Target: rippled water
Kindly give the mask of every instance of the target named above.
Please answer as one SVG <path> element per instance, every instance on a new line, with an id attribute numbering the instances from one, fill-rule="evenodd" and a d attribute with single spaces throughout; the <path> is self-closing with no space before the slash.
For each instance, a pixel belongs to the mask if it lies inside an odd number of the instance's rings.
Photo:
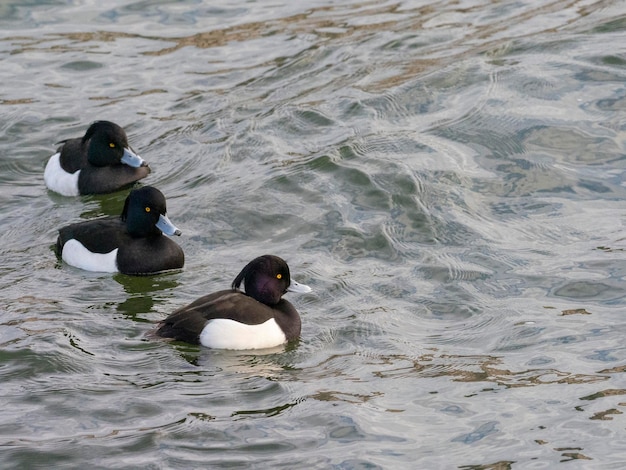
<path id="1" fill-rule="evenodd" d="M 625 468 L 624 411 L 626 404 L 625 296 L 626 240 L 623 233 L 626 120 L 626 7 L 615 1 L 521 1 L 279 2 L 123 1 L 38 1 L 0 3 L 0 234 L 2 259 L 0 460 L 2 468 L 458 468 L 466 469 Z M 132 145 L 154 168 L 146 181 L 166 194 L 170 219 L 182 229 L 187 262 L 182 271 L 144 278 L 83 272 L 59 263 L 51 249 L 60 225 L 119 211 L 127 192 L 70 199 L 46 191 L 42 168 L 59 140 L 79 136 L 96 119 L 110 119 L 126 127 Z M 155 322 L 200 295 L 227 286 L 247 261 L 266 252 L 287 258 L 295 278 L 314 287 L 313 294 L 290 297 L 304 317 L 300 343 L 261 353 L 217 351 L 159 342 L 146 336 Z"/>

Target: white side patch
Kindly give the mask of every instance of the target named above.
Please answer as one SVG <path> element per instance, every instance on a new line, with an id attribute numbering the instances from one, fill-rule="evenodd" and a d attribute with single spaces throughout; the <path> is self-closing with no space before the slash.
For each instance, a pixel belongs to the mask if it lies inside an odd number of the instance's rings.
<path id="1" fill-rule="evenodd" d="M 270 319 L 264 323 L 256 325 L 248 325 L 231 320 L 225 319 L 215 319 L 209 321 L 200 334 L 200 342 L 203 346 L 216 349 L 232 349 L 236 350 L 253 349 L 261 349 L 274 347 L 285 343 L 287 338 L 274 319 Z"/>
<path id="2" fill-rule="evenodd" d="M 72 174 L 66 172 L 60 165 L 60 153 L 56 153 L 50 157 L 44 171 L 44 180 L 48 188 L 64 196 L 78 196 L 79 194 L 78 186 L 79 170 Z"/>
<path id="3" fill-rule="evenodd" d="M 117 248 L 106 254 L 92 253 L 77 240 L 71 239 L 64 244 L 62 252 L 62 259 L 68 264 L 81 269 L 98 272 L 118 272 L 116 260 L 118 249 Z"/>

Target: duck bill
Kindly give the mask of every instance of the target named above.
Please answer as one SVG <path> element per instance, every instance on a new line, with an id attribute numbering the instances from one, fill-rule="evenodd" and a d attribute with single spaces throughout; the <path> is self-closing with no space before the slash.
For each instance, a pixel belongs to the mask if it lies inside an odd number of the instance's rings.
<path id="1" fill-rule="evenodd" d="M 288 288 L 287 289 L 288 292 L 301 293 L 308 293 L 312 291 L 312 289 L 307 285 L 298 283 L 295 281 L 291 280 L 291 282 Z"/>
<path id="2" fill-rule="evenodd" d="M 121 159 L 122 163 L 132 167 L 137 168 L 141 167 L 148 166 L 147 162 L 129 148 L 125 148 L 124 153 Z"/>
<path id="3" fill-rule="evenodd" d="M 155 226 L 165 234 L 169 236 L 175 235 L 179 236 L 183 233 L 175 226 L 173 224 L 165 214 L 161 214 Z"/>

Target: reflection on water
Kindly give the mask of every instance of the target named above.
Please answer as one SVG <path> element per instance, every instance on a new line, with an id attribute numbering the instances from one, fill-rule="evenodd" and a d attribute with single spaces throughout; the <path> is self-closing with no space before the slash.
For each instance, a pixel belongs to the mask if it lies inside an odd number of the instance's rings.
<path id="1" fill-rule="evenodd" d="M 129 0 L 115 4 L 91 2 L 5 2 L 0 5 L 2 77 L 0 132 L 0 234 L 2 302 L 0 351 L 4 406 L 0 417 L 3 466 L 182 467 L 194 466 L 279 468 L 454 468 L 477 469 L 550 468 L 576 460 L 595 467 L 626 466 L 620 415 L 624 412 L 624 240 L 621 217 L 625 192 L 623 103 L 625 11 L 621 5 L 598 1 L 538 2 L 300 2 L 144 2 Z M 186 269 L 144 277 L 81 272 L 58 261 L 52 248 L 58 228 L 76 221 L 120 213 L 127 192 L 68 199 L 46 191 L 41 175 L 59 140 L 79 135 L 95 119 L 109 119 L 124 126 L 134 147 L 152 164 L 148 182 L 166 194 L 170 216 L 184 231 L 179 241 L 186 254 Z M 210 351 L 196 346 L 157 340 L 149 335 L 157 321 L 199 296 L 228 286 L 243 264 L 266 252 L 287 258 L 295 278 L 315 287 L 312 294 L 292 300 L 304 318 L 301 341 L 265 352 Z"/>

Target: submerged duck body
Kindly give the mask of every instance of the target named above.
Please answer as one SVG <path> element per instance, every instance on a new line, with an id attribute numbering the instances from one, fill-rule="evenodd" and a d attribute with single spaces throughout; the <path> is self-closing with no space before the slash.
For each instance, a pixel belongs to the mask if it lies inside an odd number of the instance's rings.
<path id="1" fill-rule="evenodd" d="M 157 336 L 219 349 L 260 349 L 274 347 L 299 338 L 301 330 L 301 322 L 300 317 L 294 306 L 281 296 L 287 292 L 307 293 L 311 291 L 310 287 L 291 280 L 289 268 L 286 262 L 277 256 L 265 255 L 255 259 L 246 265 L 233 282 L 230 290 L 223 290 L 202 297 L 188 305 L 177 310 L 161 322 L 156 332 Z M 238 290 L 242 282 L 246 292 Z"/>
<path id="2" fill-rule="evenodd" d="M 147 176 L 150 171 L 148 164 L 129 147 L 126 132 L 118 125 L 108 121 L 95 121 L 88 129 L 83 138 L 76 138 L 63 141 L 55 154 L 51 156 L 44 171 L 44 178 L 46 185 L 49 189 L 65 196 L 75 196 L 83 194 L 98 194 L 114 192 Z"/>
<path id="3" fill-rule="evenodd" d="M 184 267 L 184 254 L 180 246 L 164 235 L 178 235 L 182 233 L 171 223 L 166 214 L 166 201 L 162 193 L 156 188 L 147 186 L 131 191 L 126 200 L 121 216 L 117 217 L 109 217 L 72 224 L 60 229 L 56 247 L 58 255 L 68 264 L 85 270 L 101 272 L 118 272 L 134 275 L 145 275 Z"/>

